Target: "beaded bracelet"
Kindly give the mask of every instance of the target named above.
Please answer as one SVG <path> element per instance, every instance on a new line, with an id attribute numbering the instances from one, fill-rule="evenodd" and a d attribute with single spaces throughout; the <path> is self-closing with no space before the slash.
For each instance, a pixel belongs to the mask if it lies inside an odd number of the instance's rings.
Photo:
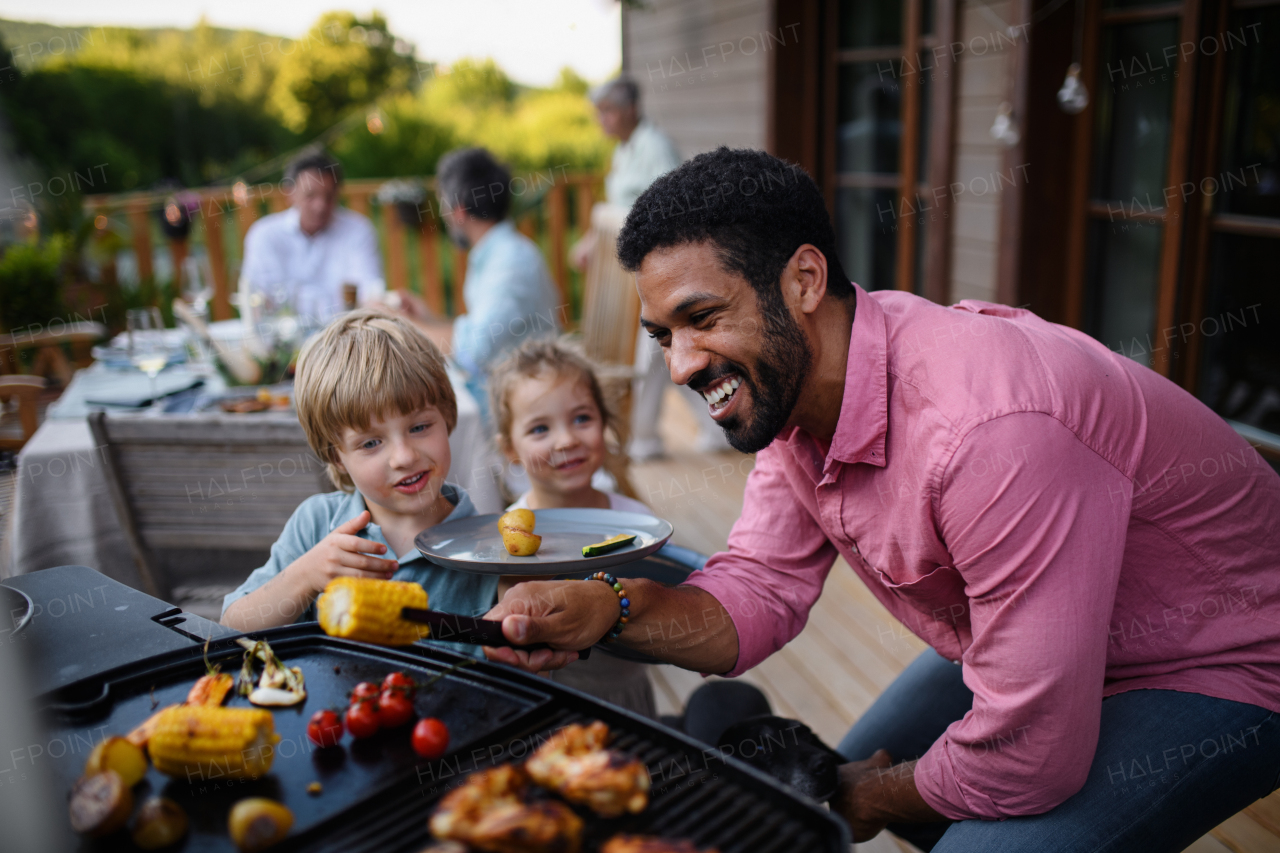
<path id="1" fill-rule="evenodd" d="M 630 603 L 625 590 L 617 578 L 607 572 L 596 572 L 583 580 L 599 580 L 609 584 L 616 593 L 620 601 L 621 611 L 619 620 L 603 638 L 603 642 L 613 642 L 623 631 L 630 615 L 629 607 Z"/>

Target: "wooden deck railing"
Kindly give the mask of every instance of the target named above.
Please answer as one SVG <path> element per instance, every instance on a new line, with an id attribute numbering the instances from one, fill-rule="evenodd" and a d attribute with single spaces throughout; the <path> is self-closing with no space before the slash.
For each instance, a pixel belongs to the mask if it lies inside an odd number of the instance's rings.
<path id="1" fill-rule="evenodd" d="M 191 217 L 191 229 L 184 239 L 166 239 L 160 229 L 159 215 L 174 195 L 148 192 L 87 196 L 83 204 L 102 229 L 126 230 L 137 261 L 139 279 L 154 279 L 153 248 L 158 240 L 167 242 L 174 269 L 175 284 L 193 244 L 205 245 L 213 286 L 212 319 L 231 319 L 244 238 L 250 226 L 265 213 L 286 210 L 290 201 L 278 184 L 237 185 L 190 190 L 200 198 L 200 210 Z M 395 205 L 380 203 L 376 195 L 385 180 L 353 180 L 343 183 L 340 200 L 349 208 L 371 217 L 379 233 L 387 288 L 418 292 L 436 312 L 447 317 L 466 312 L 460 287 L 465 277 L 466 254 L 449 241 L 440 220 L 434 178 L 400 178 L 422 185 L 427 194 L 422 204 L 408 207 L 403 217 Z M 575 318 L 580 301 L 566 257 L 570 238 L 587 230 L 594 201 L 602 196 L 602 175 L 586 173 L 574 174 L 554 171 L 517 176 L 512 183 L 526 188 L 522 193 L 513 193 L 517 227 L 541 246 L 564 303 L 573 306 Z"/>

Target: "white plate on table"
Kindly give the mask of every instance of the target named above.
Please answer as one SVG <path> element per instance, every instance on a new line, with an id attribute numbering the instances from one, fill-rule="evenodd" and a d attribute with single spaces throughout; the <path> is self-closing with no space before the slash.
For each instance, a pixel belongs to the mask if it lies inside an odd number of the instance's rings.
<path id="1" fill-rule="evenodd" d="M 519 557 L 510 555 L 503 544 L 497 524 L 499 514 L 476 516 L 442 524 L 422 532 L 413 540 L 417 549 L 430 560 L 448 568 L 480 574 L 518 575 L 587 574 L 639 560 L 657 551 L 669 540 L 674 530 L 669 522 L 649 515 L 604 509 L 569 508 L 534 510 L 536 521 L 534 533 L 542 537 L 541 545 L 535 556 Z M 582 557 L 582 548 L 619 534 L 632 534 L 637 537 L 632 544 L 596 557 Z"/>

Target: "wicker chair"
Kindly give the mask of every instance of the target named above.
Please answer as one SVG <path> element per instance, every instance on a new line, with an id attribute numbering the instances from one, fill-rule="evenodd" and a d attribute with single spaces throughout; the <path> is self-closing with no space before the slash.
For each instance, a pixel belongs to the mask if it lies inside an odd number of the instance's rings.
<path id="1" fill-rule="evenodd" d="M 82 321 L 67 323 L 59 332 L 43 331 L 34 334 L 14 333 L 0 335 L 0 374 L 18 374 L 18 354 L 23 350 L 36 349 L 37 353 L 31 373 L 55 378 L 64 387 L 69 383 L 76 368 L 88 366 L 92 361 L 90 351 L 93 344 L 107 335 L 107 328 L 98 322 Z M 69 345 L 73 358 L 69 361 L 63 351 L 63 345 Z"/>
<path id="2" fill-rule="evenodd" d="M 0 379 L 0 401 L 6 402 L 15 397 L 18 403 L 18 424 L 0 423 L 0 450 L 19 451 L 33 435 L 38 427 L 39 415 L 39 400 L 47 382 L 41 377 L 35 376 L 5 376 Z M 15 426 L 20 428 L 20 432 L 14 433 Z M 7 416 L 1 420 L 8 420 Z"/>
<path id="3" fill-rule="evenodd" d="M 312 453 L 297 419 L 231 415 L 212 417 L 173 416 L 138 418 L 112 418 L 99 411 L 88 418 L 95 445 L 102 450 L 109 492 L 147 593 L 169 601 L 170 583 L 156 572 L 152 548 L 204 548 L 261 551 L 269 549 L 298 505 L 309 496 L 332 489 L 323 465 Z"/>
<path id="4" fill-rule="evenodd" d="M 598 204 L 592 210 L 591 224 L 597 238 L 586 269 L 581 327 L 582 342 L 585 353 L 595 363 L 604 391 L 617 415 L 616 438 L 619 444 L 619 452 L 609 454 L 605 467 L 615 480 L 620 493 L 635 498 L 636 494 L 629 475 L 629 460 L 625 453 L 629 438 L 631 395 L 634 372 L 635 344 L 639 328 L 640 304 L 633 274 L 624 270 L 616 258 L 616 241 L 627 211 L 604 203 Z"/>

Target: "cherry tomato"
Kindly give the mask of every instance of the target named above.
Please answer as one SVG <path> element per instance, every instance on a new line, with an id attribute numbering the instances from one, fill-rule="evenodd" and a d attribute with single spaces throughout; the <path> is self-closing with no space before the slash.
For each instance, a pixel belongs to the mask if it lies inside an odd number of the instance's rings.
<path id="1" fill-rule="evenodd" d="M 376 699 L 381 691 L 379 686 L 371 682 L 359 682 L 351 692 L 350 703 L 353 705 L 363 700 L 372 699 Z"/>
<path id="2" fill-rule="evenodd" d="M 316 746 L 325 747 L 335 746 L 341 740 L 343 733 L 343 722 L 333 710 L 325 709 L 316 712 L 310 719 L 307 728 L 308 737 Z"/>
<path id="3" fill-rule="evenodd" d="M 382 728 L 393 728 L 401 726 L 413 719 L 414 713 L 413 704 L 401 690 L 384 690 L 378 700 L 377 720 Z"/>
<path id="4" fill-rule="evenodd" d="M 382 683 L 382 687 L 383 691 L 390 690 L 412 691 L 415 687 L 414 681 L 404 673 L 397 671 L 389 674 L 385 677 Z"/>
<path id="5" fill-rule="evenodd" d="M 360 701 L 355 703 L 346 711 L 345 718 L 346 727 L 353 737 L 359 739 L 370 737 L 378 731 L 379 727 L 377 702 L 371 701 Z"/>
<path id="6" fill-rule="evenodd" d="M 423 718 L 418 722 L 413 731 L 412 738 L 412 746 L 416 753 L 425 759 L 433 759 L 441 757 L 446 751 L 449 743 L 449 731 L 443 722 L 435 718 Z"/>

